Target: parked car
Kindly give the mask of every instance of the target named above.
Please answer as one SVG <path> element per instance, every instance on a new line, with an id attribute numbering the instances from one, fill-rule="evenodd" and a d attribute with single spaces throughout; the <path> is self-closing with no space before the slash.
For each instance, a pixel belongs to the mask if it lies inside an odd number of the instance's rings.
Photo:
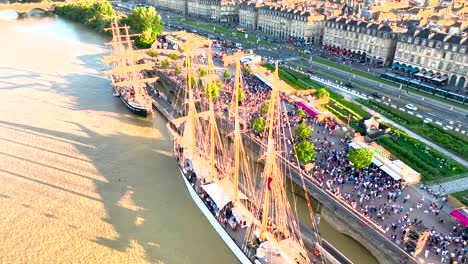
<path id="1" fill-rule="evenodd" d="M 382 97 L 382 95 L 378 94 L 380 93 L 374 92 L 370 94 L 372 95 L 372 96 L 378 99 L 381 99 Z"/>
<path id="2" fill-rule="evenodd" d="M 405 107 L 410 110 L 415 111 L 417 110 L 417 107 L 411 104 L 406 104 Z"/>

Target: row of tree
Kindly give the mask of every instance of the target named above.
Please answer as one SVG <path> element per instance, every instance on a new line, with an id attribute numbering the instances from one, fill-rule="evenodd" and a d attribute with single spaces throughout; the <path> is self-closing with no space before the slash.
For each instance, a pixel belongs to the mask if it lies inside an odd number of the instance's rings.
<path id="1" fill-rule="evenodd" d="M 104 29 L 110 27 L 111 23 L 111 19 L 115 16 L 115 12 L 109 1 L 105 0 L 78 0 L 74 2 L 61 3 L 56 6 L 55 10 L 58 15 L 77 22 L 82 23 L 99 32 L 105 32 Z M 140 48 L 149 48 L 155 40 L 157 35 L 161 33 L 163 29 L 163 23 L 160 16 L 153 7 L 148 8 L 144 7 L 139 7 L 134 9 L 130 15 L 126 18 L 120 18 L 120 23 L 123 24 L 129 25 L 131 29 L 131 33 L 142 35 L 136 40 L 135 45 Z M 112 32 L 108 30 L 107 34 L 112 34 Z"/>

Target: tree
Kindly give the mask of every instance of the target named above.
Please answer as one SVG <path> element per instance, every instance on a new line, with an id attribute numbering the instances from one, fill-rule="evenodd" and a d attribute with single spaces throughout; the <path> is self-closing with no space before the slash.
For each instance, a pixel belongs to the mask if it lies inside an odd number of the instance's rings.
<path id="1" fill-rule="evenodd" d="M 316 151 L 313 143 L 303 140 L 305 141 L 303 141 L 297 145 L 295 149 L 297 157 L 299 161 L 300 162 L 304 164 L 309 162 L 314 159 L 317 152 Z"/>
<path id="2" fill-rule="evenodd" d="M 198 80 L 196 76 L 191 76 L 190 80 L 192 88 L 193 87 L 198 83 Z"/>
<path id="3" fill-rule="evenodd" d="M 297 112 L 298 116 L 302 118 L 306 117 L 306 112 L 301 108 L 299 108 Z"/>
<path id="4" fill-rule="evenodd" d="M 302 141 L 306 141 L 311 135 L 313 130 L 311 126 L 307 125 L 305 122 L 301 122 L 299 126 L 295 129 L 295 135 Z"/>
<path id="5" fill-rule="evenodd" d="M 230 72 L 227 70 L 226 69 L 223 73 L 223 77 L 226 78 L 230 78 L 231 76 Z"/>
<path id="6" fill-rule="evenodd" d="M 215 83 L 211 83 L 211 96 L 210 96 L 210 92 L 208 84 L 207 84 L 203 87 L 203 91 L 205 95 L 209 96 L 212 98 L 210 99 L 215 99 L 219 94 L 220 89 L 220 85 L 219 87 L 216 82 Z"/>
<path id="7" fill-rule="evenodd" d="M 263 117 L 259 117 L 252 122 L 252 126 L 253 128 L 256 132 L 260 133 L 264 132 L 266 123 L 266 121 Z"/>
<path id="8" fill-rule="evenodd" d="M 261 112 L 264 114 L 268 113 L 270 105 L 269 106 L 269 101 L 267 100 L 265 100 L 262 104 L 260 108 Z"/>
<path id="9" fill-rule="evenodd" d="M 329 97 L 329 92 L 324 88 L 320 88 L 318 89 L 317 89 L 316 93 L 316 97 L 318 98 L 322 98 Z"/>
<path id="10" fill-rule="evenodd" d="M 156 57 L 158 54 L 158 52 L 154 50 L 151 50 L 147 52 L 147 55 L 151 57 Z"/>
<path id="11" fill-rule="evenodd" d="M 244 90 L 239 87 L 237 91 L 238 93 L 238 102 L 240 102 L 244 99 L 245 95 Z"/>
<path id="12" fill-rule="evenodd" d="M 207 71 L 203 68 L 199 68 L 198 71 L 198 75 L 201 77 L 203 77 L 207 75 Z"/>
<path id="13" fill-rule="evenodd" d="M 131 28 L 132 31 L 139 34 L 142 34 L 135 43 L 138 47 L 143 48 L 149 48 L 154 41 L 157 35 L 163 31 L 163 23 L 160 16 L 156 11 L 154 7 L 148 7 L 150 8 L 142 7 L 136 7 L 131 13 L 126 20 Z"/>
<path id="14" fill-rule="evenodd" d="M 168 60 L 166 58 L 161 64 L 162 68 L 167 69 L 168 68 L 170 64 Z"/>
<path id="15" fill-rule="evenodd" d="M 250 68 L 246 65 L 244 65 L 244 70 L 246 74 L 250 74 Z"/>
<path id="16" fill-rule="evenodd" d="M 176 76 L 179 76 L 181 73 L 181 68 L 178 66 L 176 66 L 174 72 Z"/>
<path id="17" fill-rule="evenodd" d="M 169 58 L 173 60 L 177 60 L 179 57 L 177 54 L 173 53 L 172 53 L 168 55 Z"/>
<path id="18" fill-rule="evenodd" d="M 357 149 L 351 150 L 348 155 L 349 160 L 352 162 L 354 167 L 360 169 L 364 168 L 370 165 L 371 164 L 374 153 L 371 149 L 367 148 L 359 148 Z"/>

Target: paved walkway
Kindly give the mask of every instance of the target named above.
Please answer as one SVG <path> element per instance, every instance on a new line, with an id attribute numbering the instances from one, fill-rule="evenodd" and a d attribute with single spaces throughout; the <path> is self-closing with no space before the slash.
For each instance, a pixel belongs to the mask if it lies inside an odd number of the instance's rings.
<path id="1" fill-rule="evenodd" d="M 463 191 L 467 189 L 468 187 L 468 174 L 465 174 L 464 178 L 457 179 L 439 184 L 435 184 L 430 186 L 432 189 L 436 189 L 440 188 L 441 189 L 446 193 L 448 194 Z"/>

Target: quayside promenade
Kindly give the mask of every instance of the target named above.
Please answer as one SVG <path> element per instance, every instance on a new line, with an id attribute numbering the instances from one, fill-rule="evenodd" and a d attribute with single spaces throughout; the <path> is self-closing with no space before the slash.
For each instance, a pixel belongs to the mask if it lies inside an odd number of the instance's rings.
<path id="1" fill-rule="evenodd" d="M 322 205 L 320 210 L 321 216 L 329 220 L 336 229 L 348 235 L 358 241 L 371 251 L 374 256 L 382 263 L 409 263 L 417 261 L 401 248 L 406 230 L 412 225 L 426 227 L 431 231 L 431 236 L 423 252 L 418 257 L 426 263 L 438 263 L 456 259 L 462 264 L 464 260 L 463 242 L 460 238 L 462 228 L 453 223 L 449 215 L 439 209 L 444 206 L 437 199 L 423 196 L 413 188 L 407 188 L 393 184 L 391 179 L 383 179 L 384 185 L 378 185 L 374 175 L 371 181 L 365 174 L 355 177 L 344 177 L 345 172 L 338 169 L 342 166 L 338 161 L 346 161 L 347 142 L 344 138 L 336 136 L 324 126 L 316 122 L 311 117 L 307 120 L 314 128 L 315 145 L 319 147 L 319 153 L 316 160 L 317 170 L 311 175 L 305 175 L 291 160 L 282 160 L 291 167 L 294 172 L 292 176 L 296 184 L 302 186 L 301 174 L 303 175 L 310 195 Z M 170 118 L 173 111 L 172 106 L 161 98 L 155 98 L 155 105 L 166 118 Z M 257 154 L 263 142 L 252 133 L 247 133 L 243 135 L 253 143 L 253 148 Z M 336 188 L 327 188 L 323 183 L 331 179 Z M 250 86 L 257 88 L 256 93 L 262 92 L 257 83 L 251 81 Z M 247 98 L 254 100 L 258 95 L 248 94 Z M 294 113 L 294 105 L 289 105 L 292 116 Z M 176 76 L 165 77 L 169 80 Z M 374 171 L 362 171 L 369 174 Z M 258 101 L 251 103 L 259 105 Z M 173 85 L 177 86 L 178 80 Z"/>

